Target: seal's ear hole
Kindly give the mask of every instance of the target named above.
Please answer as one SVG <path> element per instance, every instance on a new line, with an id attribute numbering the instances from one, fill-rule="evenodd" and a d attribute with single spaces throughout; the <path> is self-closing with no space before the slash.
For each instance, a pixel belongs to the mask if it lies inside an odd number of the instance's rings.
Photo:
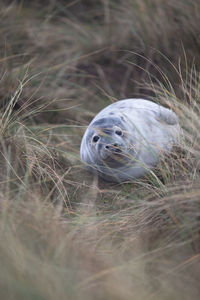
<path id="1" fill-rule="evenodd" d="M 95 144 L 99 139 L 100 137 L 98 135 L 94 135 L 92 139 L 92 140 Z"/>

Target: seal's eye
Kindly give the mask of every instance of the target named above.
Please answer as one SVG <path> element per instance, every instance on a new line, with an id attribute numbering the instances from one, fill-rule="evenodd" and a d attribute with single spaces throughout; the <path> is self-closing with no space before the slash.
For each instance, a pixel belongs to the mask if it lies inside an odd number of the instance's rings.
<path id="1" fill-rule="evenodd" d="M 118 129 L 115 131 L 115 135 L 116 134 L 120 136 L 122 136 L 123 132 L 122 134 L 122 130 Z"/>
<path id="2" fill-rule="evenodd" d="M 99 136 L 98 135 L 94 135 L 92 140 L 95 144 L 99 139 Z"/>

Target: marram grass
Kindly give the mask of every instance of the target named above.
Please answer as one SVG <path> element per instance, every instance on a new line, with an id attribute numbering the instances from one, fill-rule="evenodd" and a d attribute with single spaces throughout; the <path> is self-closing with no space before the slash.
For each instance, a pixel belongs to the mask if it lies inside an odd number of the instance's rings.
<path id="1" fill-rule="evenodd" d="M 197 119 L 198 110 L 195 103 L 183 104 L 176 98 L 176 106 L 183 129 L 184 138 L 181 145 L 168 157 L 163 158 L 157 168 L 140 180 L 119 185 L 110 185 L 94 178 L 92 182 L 82 167 L 78 155 L 71 160 L 71 153 L 75 154 L 78 149 L 78 143 L 73 141 L 74 135 L 79 139 L 80 132 L 76 126 L 68 129 L 69 134 L 64 137 L 62 127 L 33 125 L 30 116 L 24 119 L 21 114 L 17 115 L 12 104 L 15 98 L 13 97 L 1 113 L 5 121 L 1 133 L 1 186 L 0 253 L 1 267 L 0 278 L 2 299 L 106 299 L 167 299 L 171 298 L 180 299 L 197 298 L 199 291 L 198 277 L 199 273 L 199 201 L 200 197 L 199 180 L 199 132 Z"/>
<path id="2" fill-rule="evenodd" d="M 1 5 L 1 48 L 4 53 L 1 57 L 0 106 L 0 264 L 0 299 L 46 299 L 100 299 L 199 299 L 200 253 L 199 231 L 200 215 L 200 181 L 199 170 L 200 148 L 199 97 L 200 80 L 198 69 L 193 66 L 190 71 L 186 62 L 185 69 L 170 62 L 179 58 L 178 41 L 182 36 L 183 48 L 189 51 L 189 59 L 198 55 L 198 5 L 196 1 L 184 2 L 136 1 L 130 0 L 115 6 L 115 1 L 93 1 L 87 14 L 83 13 L 86 5 L 79 1 L 72 1 L 66 9 L 63 1 L 47 1 L 47 7 L 41 7 L 40 0 L 30 4 L 20 1 Z M 181 145 L 174 148 L 171 154 L 162 158 L 157 167 L 143 178 L 124 184 L 109 184 L 86 172 L 79 158 L 79 146 L 84 130 L 95 113 L 115 99 L 144 93 L 144 87 L 136 87 L 132 79 L 145 83 L 147 96 L 171 108 L 178 114 L 183 133 Z M 149 50 L 152 45 L 159 51 Z"/>

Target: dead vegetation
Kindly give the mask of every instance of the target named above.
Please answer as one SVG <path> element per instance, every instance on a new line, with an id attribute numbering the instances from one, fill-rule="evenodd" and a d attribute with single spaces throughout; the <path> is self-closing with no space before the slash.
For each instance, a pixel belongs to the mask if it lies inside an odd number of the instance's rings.
<path id="1" fill-rule="evenodd" d="M 121 1 L 61 1 L 46 1 L 46 6 L 39 1 L 2 1 L 0 8 L 1 25 L 0 36 L 1 57 L 0 110 L 0 241 L 0 287 L 2 299 L 147 299 L 199 299 L 199 272 L 200 178 L 199 160 L 200 152 L 199 93 L 200 89 L 199 64 L 199 4 L 195 1 L 139 1 L 135 0 Z M 79 148 L 82 135 L 88 123 L 98 110 L 116 99 L 135 96 L 151 98 L 177 111 L 185 137 L 180 147 L 176 148 L 170 156 L 163 158 L 155 170 L 140 180 L 119 185 L 114 185 L 101 181 L 86 172 L 80 161 Z"/>

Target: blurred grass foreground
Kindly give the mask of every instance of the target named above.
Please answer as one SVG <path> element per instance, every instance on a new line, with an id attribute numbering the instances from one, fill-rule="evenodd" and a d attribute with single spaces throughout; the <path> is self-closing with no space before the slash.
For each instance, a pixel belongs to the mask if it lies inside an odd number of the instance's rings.
<path id="1" fill-rule="evenodd" d="M 0 189 L 0 300 L 92 299 L 120 299 L 199 299 L 200 255 L 200 80 L 200 2 L 195 0 L 170 1 L 154 0 L 85 0 L 5 1 L 1 0 L 0 8 Z M 87 124 L 99 110 L 115 100 L 129 97 L 144 97 L 171 108 L 178 114 L 184 135 L 183 143 L 174 149 L 172 154 L 162 159 L 156 169 L 139 180 L 117 185 L 108 184 L 87 173 L 80 161 L 79 152 L 80 141 Z"/>

